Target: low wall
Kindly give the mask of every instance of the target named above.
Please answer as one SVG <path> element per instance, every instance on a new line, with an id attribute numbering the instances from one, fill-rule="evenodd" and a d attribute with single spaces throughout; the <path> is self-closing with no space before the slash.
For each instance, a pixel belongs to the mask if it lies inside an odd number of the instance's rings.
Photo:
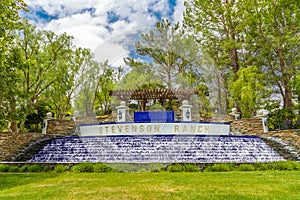
<path id="1" fill-rule="evenodd" d="M 36 143 L 42 142 L 42 141 L 56 137 L 63 136 L 73 135 L 75 132 L 75 126 L 74 121 L 70 120 L 63 120 L 49 119 L 47 127 L 46 134 L 38 133 L 0 133 L 0 161 L 14 161 L 22 152 L 27 151 L 31 144 Z"/>
<path id="2" fill-rule="evenodd" d="M 62 136 L 73 135 L 75 132 L 75 124 L 73 120 L 63 120 L 51 119 L 47 121 L 47 126 L 46 133 L 47 135 L 58 136 Z"/>
<path id="3" fill-rule="evenodd" d="M 286 159 L 291 160 L 295 160 L 300 161 L 300 129 L 278 130 L 274 131 L 264 132 L 261 118 L 252 118 L 248 119 L 242 119 L 231 122 L 231 134 L 236 135 L 249 135 L 258 136 L 271 146 L 281 155 Z"/>
<path id="4" fill-rule="evenodd" d="M 230 127 L 231 125 L 231 132 L 236 135 L 245 135 L 243 134 L 252 135 L 263 134 L 264 132 L 262 120 L 262 118 L 258 117 L 256 118 L 252 118 L 242 119 L 236 120 L 231 122 Z"/>

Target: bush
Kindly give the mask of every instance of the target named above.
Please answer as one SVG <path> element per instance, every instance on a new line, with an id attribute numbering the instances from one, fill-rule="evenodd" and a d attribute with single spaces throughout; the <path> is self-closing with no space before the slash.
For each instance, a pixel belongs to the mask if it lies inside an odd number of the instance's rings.
<path id="1" fill-rule="evenodd" d="M 8 172 L 9 170 L 9 165 L 0 165 L 0 172 Z"/>
<path id="2" fill-rule="evenodd" d="M 94 169 L 93 164 L 89 163 L 82 163 L 80 164 L 74 165 L 71 170 L 72 172 L 81 173 L 93 173 L 94 171 Z"/>
<path id="3" fill-rule="evenodd" d="M 66 171 L 67 169 L 67 167 L 61 164 L 57 165 L 56 165 L 54 169 L 55 172 L 57 173 L 61 173 Z"/>
<path id="4" fill-rule="evenodd" d="M 277 170 L 281 171 L 285 170 L 289 171 L 294 170 L 299 170 L 300 168 L 300 164 L 292 161 L 280 161 L 278 162 L 274 162 L 267 164 L 271 167 L 268 167 L 272 170 Z"/>
<path id="5" fill-rule="evenodd" d="M 270 168 L 269 164 L 263 163 L 256 163 L 254 166 L 255 170 L 260 171 L 265 171 L 270 170 Z"/>
<path id="6" fill-rule="evenodd" d="M 98 164 L 94 164 L 93 169 L 94 172 L 97 173 L 112 172 L 115 170 L 110 167 L 104 164 L 100 163 Z"/>
<path id="7" fill-rule="evenodd" d="M 44 168 L 42 166 L 35 164 L 28 167 L 28 172 L 43 172 L 44 170 Z"/>
<path id="8" fill-rule="evenodd" d="M 184 168 L 185 166 L 185 172 L 199 172 L 199 167 L 195 164 L 185 164 Z"/>
<path id="9" fill-rule="evenodd" d="M 194 164 L 171 164 L 173 165 L 169 165 L 166 170 L 169 172 L 198 172 L 199 170 L 198 166 Z"/>
<path id="10" fill-rule="evenodd" d="M 172 164 L 168 166 L 167 169 L 168 172 L 184 172 L 185 170 L 185 168 L 183 164 Z"/>
<path id="11" fill-rule="evenodd" d="M 10 167 L 9 165 L 2 165 L 1 163 L 0 168 L 0 172 L 8 172 Z"/>
<path id="12" fill-rule="evenodd" d="M 10 166 L 9 168 L 9 172 L 19 172 L 19 167 L 17 166 Z"/>
<path id="13" fill-rule="evenodd" d="M 237 170 L 240 171 L 255 171 L 255 167 L 251 164 L 242 164 L 238 166 Z"/>
<path id="14" fill-rule="evenodd" d="M 48 172 L 52 171 L 52 168 L 49 166 L 45 166 L 43 170 L 44 172 Z"/>
<path id="15" fill-rule="evenodd" d="M 214 164 L 211 166 L 206 167 L 204 171 L 209 172 L 225 172 L 234 170 L 235 168 L 233 164 Z"/>
<path id="16" fill-rule="evenodd" d="M 26 165 L 23 165 L 19 170 L 19 172 L 28 172 L 28 167 L 30 166 Z"/>

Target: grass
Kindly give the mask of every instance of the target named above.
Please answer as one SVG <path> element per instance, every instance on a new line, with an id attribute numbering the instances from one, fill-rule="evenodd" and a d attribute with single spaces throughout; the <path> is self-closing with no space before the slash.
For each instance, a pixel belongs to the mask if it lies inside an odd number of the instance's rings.
<path id="1" fill-rule="evenodd" d="M 283 199 L 300 199 L 300 171 L 263 171 L 241 172 L 233 171 L 231 172 L 190 172 L 170 173 L 166 172 L 154 173 L 69 173 L 27 173 L 23 174 L 13 173 L 4 173 L 0 174 L 0 199 L 28 200 L 39 199 L 61 199 L 65 200 L 78 199 L 82 200 L 105 199 L 207 199 Z"/>

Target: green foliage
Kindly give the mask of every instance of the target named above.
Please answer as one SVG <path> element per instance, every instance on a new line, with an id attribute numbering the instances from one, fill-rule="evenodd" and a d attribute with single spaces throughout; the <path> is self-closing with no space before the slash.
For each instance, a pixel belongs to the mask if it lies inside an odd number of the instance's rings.
<path id="1" fill-rule="evenodd" d="M 96 173 L 101 173 L 110 172 L 114 172 L 115 170 L 109 166 L 101 163 L 96 163 L 98 164 L 94 164 L 93 167 L 93 171 Z"/>
<path id="2" fill-rule="evenodd" d="M 43 172 L 44 170 L 44 169 L 41 165 L 35 164 L 28 167 L 28 172 Z"/>
<path id="3" fill-rule="evenodd" d="M 267 91 L 262 84 L 262 79 L 263 77 L 256 66 L 252 66 L 247 68 L 242 68 L 237 72 L 237 76 L 232 79 L 231 84 L 229 88 L 231 95 L 232 101 L 232 105 L 237 104 L 241 110 L 243 117 L 248 118 L 252 117 L 256 115 L 256 112 L 262 105 L 261 99 L 266 98 Z"/>
<path id="4" fill-rule="evenodd" d="M 270 165 L 266 163 L 256 163 L 253 165 L 256 171 L 265 171 L 270 170 Z"/>
<path id="5" fill-rule="evenodd" d="M 22 165 L 24 166 L 21 166 L 19 171 L 22 172 L 28 172 L 28 167 L 30 166 L 26 165 Z"/>
<path id="6" fill-rule="evenodd" d="M 289 129 L 293 128 L 293 121 L 297 120 L 296 119 L 296 115 L 295 115 L 292 110 L 284 108 L 279 109 L 279 104 L 273 104 L 269 106 L 267 106 L 267 108 L 269 111 L 268 115 L 267 116 L 268 118 L 267 123 L 269 130 L 273 130 L 280 129 L 284 130 L 285 129 Z"/>
<path id="7" fill-rule="evenodd" d="M 74 165 L 71 169 L 72 172 L 79 173 L 93 173 L 94 171 L 94 167 L 92 163 L 82 163 Z"/>
<path id="8" fill-rule="evenodd" d="M 224 172 L 233 171 L 235 168 L 234 164 L 226 164 L 223 163 L 219 164 L 214 164 L 205 168 L 204 171 L 207 172 Z"/>
<path id="9" fill-rule="evenodd" d="M 57 173 L 62 173 L 66 171 L 67 169 L 67 167 L 66 166 L 62 164 L 59 164 L 54 167 L 54 171 Z"/>
<path id="10" fill-rule="evenodd" d="M 19 167 L 17 166 L 10 166 L 8 171 L 11 172 L 19 172 Z"/>
<path id="11" fill-rule="evenodd" d="M 11 166 L 7 165 L 0 164 L 0 172 L 8 172 L 10 168 L 10 167 Z"/>
<path id="12" fill-rule="evenodd" d="M 189 75 L 197 71 L 194 66 L 199 65 L 200 54 L 199 49 L 193 38 L 184 34 L 178 22 L 174 25 L 168 20 L 162 20 L 156 24 L 155 28 L 145 33 L 141 34 L 141 40 L 135 42 L 135 49 L 140 56 L 147 56 L 151 61 L 149 62 L 131 58 L 126 58 L 124 62 L 139 73 L 151 75 L 156 75 L 150 78 L 154 81 L 158 80 L 162 81 L 164 86 L 171 89 L 179 75 L 191 69 Z M 186 80 L 192 85 L 200 78 L 199 74 L 194 74 L 193 78 L 188 77 Z M 133 82 L 140 84 L 144 82 Z M 140 78 L 147 78 L 147 75 Z M 181 86 L 185 88 L 185 84 Z"/>
<path id="13" fill-rule="evenodd" d="M 255 167 L 251 164 L 242 164 L 238 166 L 237 169 L 239 171 L 255 171 Z"/>
<path id="14" fill-rule="evenodd" d="M 288 171 L 296 170 L 300 170 L 300 163 L 292 161 L 283 161 L 279 162 L 275 162 L 269 163 L 269 169 L 271 170 Z"/>
<path id="15" fill-rule="evenodd" d="M 199 167 L 195 164 L 172 164 L 170 165 L 165 169 L 169 172 L 199 172 Z"/>

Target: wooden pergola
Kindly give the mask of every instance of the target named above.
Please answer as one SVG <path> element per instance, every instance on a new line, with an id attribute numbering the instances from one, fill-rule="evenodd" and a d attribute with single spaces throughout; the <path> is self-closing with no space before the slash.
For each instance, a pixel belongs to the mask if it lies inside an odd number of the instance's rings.
<path id="1" fill-rule="evenodd" d="M 167 89 L 157 88 L 155 89 L 147 89 L 127 90 L 116 90 L 110 91 L 110 96 L 116 96 L 119 100 L 123 101 L 134 100 L 141 101 L 141 107 L 142 111 L 145 111 L 146 105 L 146 103 L 150 100 L 159 100 L 162 104 L 165 110 L 166 106 L 166 101 L 167 99 L 171 101 L 176 99 L 177 100 L 181 101 L 187 99 L 189 99 L 192 95 L 196 95 L 198 94 L 198 90 L 194 89 L 179 89 L 175 90 Z"/>

